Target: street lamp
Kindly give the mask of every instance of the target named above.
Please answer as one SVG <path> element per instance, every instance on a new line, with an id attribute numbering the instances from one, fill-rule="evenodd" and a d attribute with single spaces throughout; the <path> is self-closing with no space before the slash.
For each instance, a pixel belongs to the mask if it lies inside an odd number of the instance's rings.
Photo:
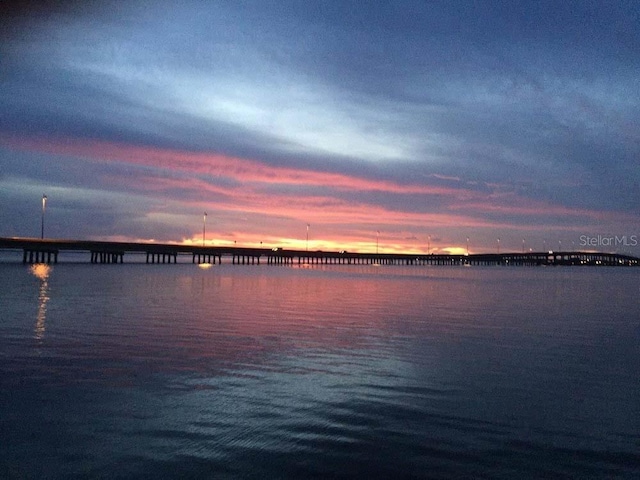
<path id="1" fill-rule="evenodd" d="M 500 254 L 500 238 L 497 238 L 497 253 Z"/>
<path id="2" fill-rule="evenodd" d="M 44 219 L 46 206 L 47 196 L 43 194 L 42 199 L 42 206 L 41 225 L 41 239 L 45 238 L 44 237 Z"/>
<path id="3" fill-rule="evenodd" d="M 376 255 L 378 254 L 379 238 L 379 233 L 381 232 L 377 231 L 376 242 Z"/>
<path id="4" fill-rule="evenodd" d="M 523 237 L 522 242 L 522 252 L 524 255 L 525 251 L 525 240 Z"/>
<path id="5" fill-rule="evenodd" d="M 431 235 L 428 235 L 428 256 L 430 253 L 430 245 Z"/>
<path id="6" fill-rule="evenodd" d="M 468 257 L 469 253 L 469 237 L 466 237 L 466 254 Z"/>
<path id="7" fill-rule="evenodd" d="M 206 224 L 207 212 L 204 212 L 203 219 L 203 232 L 202 243 L 203 247 L 205 246 L 206 230 Z"/>
<path id="8" fill-rule="evenodd" d="M 307 223 L 306 228 L 306 251 L 308 251 L 309 232 L 309 230 L 310 224 Z"/>

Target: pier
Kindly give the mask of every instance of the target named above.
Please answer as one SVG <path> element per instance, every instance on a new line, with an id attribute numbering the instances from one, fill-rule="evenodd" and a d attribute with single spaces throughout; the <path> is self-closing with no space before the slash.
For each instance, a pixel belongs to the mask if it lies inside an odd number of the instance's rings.
<path id="1" fill-rule="evenodd" d="M 480 254 L 461 255 L 457 254 L 433 254 L 369 253 L 291 250 L 279 248 L 257 248 L 205 246 L 135 242 L 115 242 L 18 238 L 0 238 L 0 250 L 22 251 L 22 262 L 26 264 L 42 263 L 55 264 L 64 257 L 64 252 L 87 253 L 90 264 L 125 264 L 125 256 L 134 254 L 143 255 L 147 264 L 178 264 L 178 257 L 190 259 L 193 264 L 207 263 L 214 264 L 229 263 L 235 265 L 375 265 L 459 266 L 602 266 L 640 266 L 640 258 L 614 253 L 588 252 L 577 251 Z"/>

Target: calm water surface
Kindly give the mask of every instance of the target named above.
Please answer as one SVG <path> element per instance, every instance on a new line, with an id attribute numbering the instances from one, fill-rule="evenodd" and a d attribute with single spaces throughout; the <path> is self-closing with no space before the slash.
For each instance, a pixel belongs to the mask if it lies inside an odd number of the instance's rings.
<path id="1" fill-rule="evenodd" d="M 205 271 L 193 265 L 105 265 L 59 264 L 47 269 L 0 263 L 0 478 L 639 478 L 640 469 L 640 270 L 620 268 L 480 268 L 337 266 L 309 268 L 217 265 Z"/>

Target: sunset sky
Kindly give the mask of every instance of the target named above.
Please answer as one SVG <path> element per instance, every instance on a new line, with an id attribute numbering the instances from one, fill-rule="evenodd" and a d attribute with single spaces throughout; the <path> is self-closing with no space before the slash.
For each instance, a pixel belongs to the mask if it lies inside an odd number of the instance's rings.
<path id="1" fill-rule="evenodd" d="M 640 236 L 640 1 L 273 1 L 259 0 L 219 2 L 113 2 L 3 3 L 0 34 L 0 236 L 40 237 L 42 194 L 47 194 L 45 233 L 48 238 L 202 242 L 203 212 L 207 213 L 207 244 L 304 248 L 308 228 L 310 249 L 374 251 L 378 240 L 380 251 L 451 252 L 476 252 L 495 252 L 498 237 L 502 250 L 583 249 L 583 237 Z M 640 256 L 640 244 L 595 246 Z"/>

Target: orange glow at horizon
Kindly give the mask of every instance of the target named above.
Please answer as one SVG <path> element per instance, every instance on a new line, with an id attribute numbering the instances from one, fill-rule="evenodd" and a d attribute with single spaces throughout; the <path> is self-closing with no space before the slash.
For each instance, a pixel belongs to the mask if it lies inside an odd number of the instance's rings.
<path id="1" fill-rule="evenodd" d="M 307 243 L 306 238 L 276 237 L 268 237 L 264 240 L 258 240 L 266 237 L 250 234 L 242 234 L 242 241 L 226 239 L 215 237 L 207 239 L 205 245 L 212 247 L 230 247 L 263 249 L 282 248 L 286 250 L 307 251 Z M 416 241 L 408 241 L 402 242 L 385 240 L 380 236 L 378 243 L 378 253 L 383 254 L 387 253 L 392 254 L 399 253 L 425 255 L 429 253 L 438 254 L 466 254 L 466 247 L 423 243 Z M 308 251 L 312 252 L 316 251 L 337 252 L 344 250 L 355 253 L 376 253 L 376 239 L 374 235 L 369 241 L 351 237 L 344 237 L 333 239 L 309 239 L 308 246 Z M 202 236 L 195 235 L 178 243 L 188 245 L 202 246 Z"/>

